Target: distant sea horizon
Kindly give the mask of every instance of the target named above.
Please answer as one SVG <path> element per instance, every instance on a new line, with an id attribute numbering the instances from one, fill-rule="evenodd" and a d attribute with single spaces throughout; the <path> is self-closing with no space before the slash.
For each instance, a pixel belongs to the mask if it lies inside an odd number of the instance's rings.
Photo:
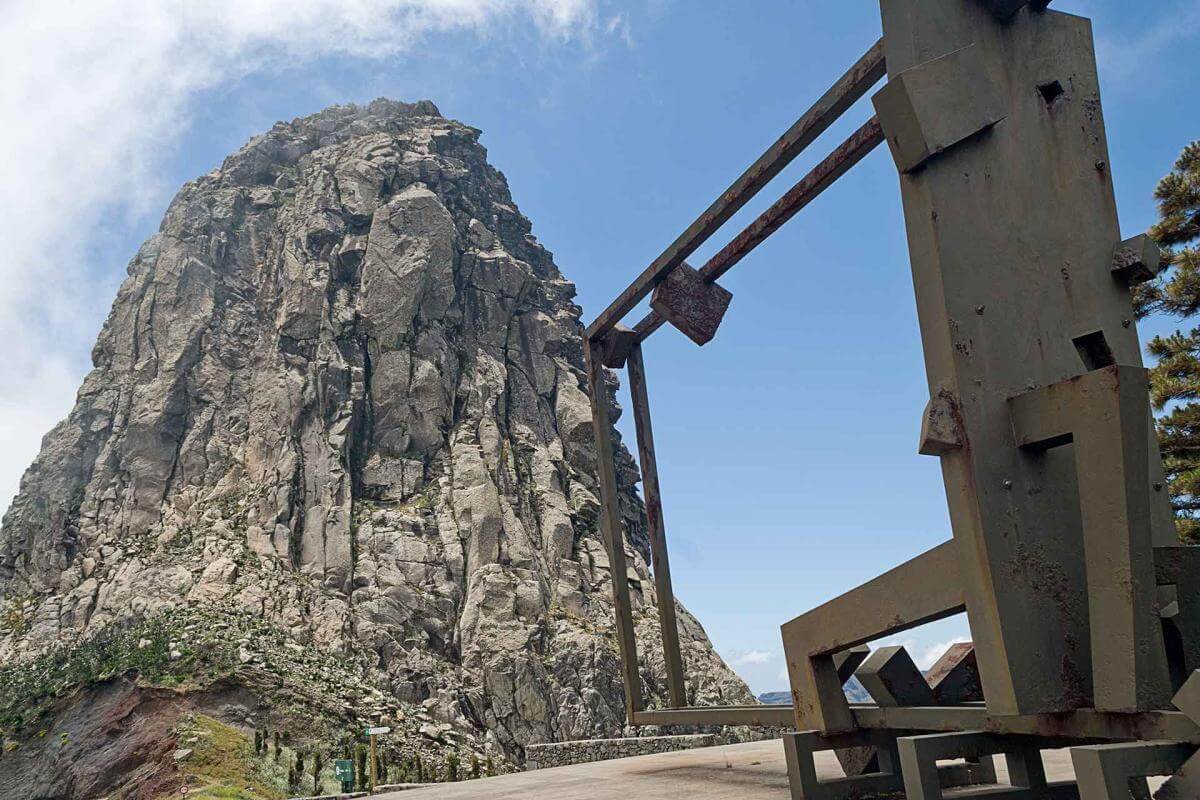
<path id="1" fill-rule="evenodd" d="M 869 703 L 873 702 L 869 694 L 861 684 L 856 677 L 852 676 L 844 686 L 844 691 L 848 700 L 854 703 Z M 792 700 L 790 691 L 773 691 L 759 694 L 757 699 L 763 704 L 772 705 L 790 705 Z"/>

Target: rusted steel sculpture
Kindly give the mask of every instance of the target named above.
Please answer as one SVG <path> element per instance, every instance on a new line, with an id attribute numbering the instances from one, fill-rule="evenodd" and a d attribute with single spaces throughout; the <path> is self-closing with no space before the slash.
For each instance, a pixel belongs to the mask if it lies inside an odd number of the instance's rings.
<path id="1" fill-rule="evenodd" d="M 1200 549 L 1178 545 L 1149 409 L 1147 382 L 1131 308 L 1130 285 L 1155 276 L 1158 247 L 1143 235 L 1122 242 L 1112 188 L 1090 22 L 1029 0 L 880 0 L 884 37 L 863 57 L 586 329 L 602 497 L 602 523 L 611 561 L 630 724 L 795 725 L 785 740 L 793 797 L 826 800 L 896 792 L 915 800 L 940 799 L 942 786 L 960 785 L 956 797 L 1123 799 L 1149 775 L 1170 775 L 1166 796 L 1200 799 Z M 782 626 L 794 707 L 687 708 L 641 345 L 666 321 L 702 345 L 714 336 L 731 297 L 716 280 L 884 140 L 898 169 L 931 400 L 922 418 L 919 453 L 940 457 L 954 538 Z M 624 540 L 617 511 L 610 425 L 601 390 L 601 366 L 628 366 L 668 674 L 670 708 L 645 710 L 624 567 Z M 886 73 L 872 118 L 707 263 L 694 270 L 684 260 Z M 866 643 L 966 611 L 974 643 L 954 648 L 924 676 L 901 648 L 866 649 Z M 1041 749 L 1071 746 L 1079 782 L 1048 786 L 1040 761 Z M 812 754 L 836 749 L 848 777 L 819 782 Z M 842 688 L 856 673 L 876 702 L 851 706 Z M 630 330 L 618 323 L 651 293 L 653 311 Z M 992 758 L 1006 758 L 1011 785 L 998 795 Z M 952 770 L 936 763 L 953 757 L 967 760 Z"/>

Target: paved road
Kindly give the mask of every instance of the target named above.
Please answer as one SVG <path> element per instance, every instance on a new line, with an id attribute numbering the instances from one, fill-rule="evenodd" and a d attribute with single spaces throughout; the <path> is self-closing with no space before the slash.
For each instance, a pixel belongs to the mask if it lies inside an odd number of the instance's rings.
<path id="1" fill-rule="evenodd" d="M 377 796 L 389 800 L 568 800 L 788 800 L 789 796 L 782 744 L 777 740 L 706 748 L 532 771 Z M 1046 752 L 1045 756 L 1048 776 L 1052 781 L 1073 778 L 1067 752 Z M 822 777 L 834 777 L 842 774 L 833 753 L 822 753 L 818 765 Z M 1002 758 L 997 770 L 1003 774 Z"/>

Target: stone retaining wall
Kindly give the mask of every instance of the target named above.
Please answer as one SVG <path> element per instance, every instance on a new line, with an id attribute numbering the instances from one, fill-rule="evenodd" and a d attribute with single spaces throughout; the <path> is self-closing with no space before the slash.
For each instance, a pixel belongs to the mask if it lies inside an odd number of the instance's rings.
<path id="1" fill-rule="evenodd" d="M 690 735 L 660 736 L 583 740 L 529 745 L 526 749 L 526 769 L 530 770 L 606 760 L 717 745 L 725 741 L 716 734 L 694 734 Z"/>

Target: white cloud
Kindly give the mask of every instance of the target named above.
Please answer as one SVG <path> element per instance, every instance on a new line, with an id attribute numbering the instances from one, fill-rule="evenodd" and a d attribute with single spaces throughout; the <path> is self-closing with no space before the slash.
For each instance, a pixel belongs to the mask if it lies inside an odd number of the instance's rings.
<path id="1" fill-rule="evenodd" d="M 734 666 L 741 666 L 753 664 L 763 664 L 768 662 L 773 659 L 773 655 L 770 651 L 756 650 L 751 650 L 737 656 L 733 660 Z"/>
<path id="2" fill-rule="evenodd" d="M 199 94 L 261 70 L 323 58 L 382 58 L 404 53 L 429 33 L 458 31 L 483 36 L 504 22 L 524 22 L 552 41 L 581 41 L 600 28 L 594 0 L 91 0 L 67 3 L 44 0 L 17 0 L 6 5 L 0 23 L 0 174 L 0 237 L 5 249 L 0 265 L 0 339 L 4 345 L 0 368 L 0 510 L 9 505 L 21 473 L 36 453 L 41 435 L 69 411 L 92 341 L 120 275 L 88 264 L 88 253 L 102 240 L 105 221 L 127 221 L 160 211 L 169 190 L 160 175 L 173 140 L 186 127 L 189 105 Z"/>
<path id="3" fill-rule="evenodd" d="M 1103 76 L 1112 80 L 1119 85 L 1128 85 L 1135 80 L 1140 85 L 1149 80 L 1156 80 L 1158 73 L 1148 73 L 1147 64 L 1170 63 L 1170 54 L 1184 42 L 1200 36 L 1200 0 L 1178 0 L 1172 4 L 1163 3 L 1158 14 L 1143 13 L 1139 16 L 1147 25 L 1129 30 L 1105 28 L 1098 32 L 1096 44 L 1098 63 Z M 1146 12 L 1150 11 L 1151 4 L 1147 4 Z"/>
<path id="4" fill-rule="evenodd" d="M 623 12 L 615 15 L 609 18 L 604 27 L 606 32 L 610 35 L 619 35 L 628 48 L 634 48 L 630 19 L 627 13 Z"/>
<path id="5" fill-rule="evenodd" d="M 918 668 L 922 670 L 927 670 L 931 668 L 952 645 L 972 641 L 969 637 L 962 636 L 955 637 L 947 641 L 932 644 L 918 655 L 914 656 L 914 660 Z"/>
<path id="6" fill-rule="evenodd" d="M 906 649 L 918 668 L 922 670 L 928 670 L 945 652 L 948 648 L 954 644 L 971 641 L 969 633 L 951 635 L 943 641 L 931 641 L 928 634 L 921 636 L 919 630 L 908 635 L 890 637 L 871 643 L 872 649 L 887 646 L 902 646 Z M 946 636 L 948 632 L 942 631 L 940 636 Z"/>

